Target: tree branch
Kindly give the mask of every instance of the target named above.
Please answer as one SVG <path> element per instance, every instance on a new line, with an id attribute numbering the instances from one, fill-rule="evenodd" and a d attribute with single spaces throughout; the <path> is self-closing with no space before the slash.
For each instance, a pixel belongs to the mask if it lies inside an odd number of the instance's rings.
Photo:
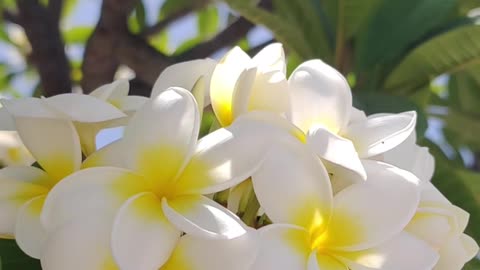
<path id="1" fill-rule="evenodd" d="M 246 35 L 255 25 L 247 20 L 245 18 L 241 17 L 227 27 L 221 32 L 211 39 L 187 51 L 179 56 L 179 60 L 183 61 L 196 58 L 204 58 L 209 56 L 215 52 L 227 46 L 230 46 L 235 43 Z"/>
<path id="2" fill-rule="evenodd" d="M 48 5 L 48 9 L 51 15 L 53 20 L 58 23 L 60 19 L 63 7 L 64 1 L 62 0 L 49 0 Z"/>
<path id="3" fill-rule="evenodd" d="M 63 41 L 62 41 L 58 23 L 55 21 L 46 8 L 41 5 L 38 1 L 32 0 L 18 0 L 17 4 L 19 11 L 19 23 L 24 29 L 32 48 L 32 60 L 40 76 L 44 96 L 50 96 L 63 93 L 71 92 L 70 68 L 68 59 L 65 53 Z"/>
<path id="4" fill-rule="evenodd" d="M 20 24 L 20 21 L 18 15 L 14 14 L 11 12 L 5 9 L 4 9 L 2 13 L 2 15 L 3 19 L 12 23 L 19 24 Z"/>

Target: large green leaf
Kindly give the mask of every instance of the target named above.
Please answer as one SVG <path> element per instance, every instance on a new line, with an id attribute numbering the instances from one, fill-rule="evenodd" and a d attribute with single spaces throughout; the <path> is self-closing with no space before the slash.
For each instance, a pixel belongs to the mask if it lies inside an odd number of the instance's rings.
<path id="1" fill-rule="evenodd" d="M 39 260 L 34 259 L 28 256 L 21 251 L 14 240 L 10 240 L 0 239 L 0 244 L 1 270 L 41 270 L 41 268 Z"/>
<path id="2" fill-rule="evenodd" d="M 368 70 L 375 66 L 375 65 L 393 61 L 403 54 L 408 48 L 417 42 L 427 33 L 442 24 L 450 13 L 454 10 L 456 0 L 404 0 L 400 1 L 383 1 L 374 14 L 368 24 L 368 27 L 364 33 L 359 39 L 356 53 L 357 65 L 360 70 Z"/>
<path id="3" fill-rule="evenodd" d="M 460 27 L 438 36 L 426 42 L 415 49 L 395 68 L 387 78 L 384 86 L 388 91 L 400 93 L 408 93 L 426 85 L 434 78 L 445 73 L 454 73 L 463 70 L 480 63 L 480 26 L 476 25 L 469 25 Z"/>
<path id="4" fill-rule="evenodd" d="M 455 146 L 468 146 L 472 149 L 476 150 L 480 150 L 480 142 L 479 138 L 480 130 L 480 123 L 477 117 L 464 113 L 459 112 L 452 108 L 450 108 L 447 115 L 445 117 L 446 126 L 444 131 L 447 138 L 449 142 Z"/>
<path id="5" fill-rule="evenodd" d="M 450 106 L 455 108 L 459 112 L 467 113 L 473 116 L 480 116 L 480 64 L 471 67 L 460 72 L 455 73 L 450 77 L 448 87 L 449 94 L 448 98 L 450 102 Z"/>

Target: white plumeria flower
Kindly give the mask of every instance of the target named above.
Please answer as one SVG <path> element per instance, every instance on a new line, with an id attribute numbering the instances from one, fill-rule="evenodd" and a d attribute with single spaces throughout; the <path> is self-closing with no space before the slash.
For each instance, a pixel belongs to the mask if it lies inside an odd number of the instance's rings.
<path id="1" fill-rule="evenodd" d="M 170 88 L 149 101 L 133 116 L 125 130 L 124 137 L 99 156 L 107 157 L 109 153 L 121 153 L 126 169 L 112 167 L 88 168 L 70 176 L 54 189 L 46 202 L 42 216 L 43 223 L 52 236 L 47 246 L 42 264 L 46 269 L 100 269 L 112 257 L 108 251 L 110 246 L 116 262 L 121 269 L 158 269 L 167 262 L 178 242 L 182 231 L 193 237 L 223 239 L 236 239 L 248 232 L 244 224 L 232 213 L 215 202 L 202 195 L 221 191 L 241 182 L 252 174 L 261 163 L 270 138 L 265 134 L 255 132 L 255 124 L 241 119 L 227 129 L 220 129 L 197 141 L 199 129 L 199 115 L 194 98 L 186 89 Z M 72 255 L 67 248 L 65 256 L 58 255 L 62 247 L 73 241 L 83 241 L 91 243 L 90 248 L 83 242 L 82 250 L 92 248 L 103 251 L 99 253 L 88 252 Z M 83 219 L 99 219 L 104 221 L 102 226 L 93 225 L 80 230 L 74 221 Z M 119 160 L 106 158 L 111 161 L 118 165 Z M 99 242 L 92 238 L 104 239 Z M 242 151 L 248 146 L 250 151 Z"/>
<path id="2" fill-rule="evenodd" d="M 283 115 L 288 109 L 288 94 L 287 90 L 288 86 L 285 75 L 286 69 L 284 52 L 281 44 L 275 43 L 267 46 L 251 59 L 240 47 L 235 47 L 228 52 L 216 66 L 211 78 L 210 87 L 210 97 L 213 109 L 221 125 L 226 126 L 230 125 L 234 119 L 248 111 L 262 110 L 263 111 L 272 111 Z"/>
<path id="3" fill-rule="evenodd" d="M 28 166 L 35 162 L 34 158 L 32 156 L 28 150 L 24 145 L 21 140 L 16 131 L 0 131 L 0 165 L 5 167 L 8 166 L 23 165 Z"/>
<path id="4" fill-rule="evenodd" d="M 260 250 L 252 270 L 262 269 L 309 270 L 325 269 L 332 270 L 359 269 L 420 270 L 431 269 L 438 259 L 437 253 L 424 242 L 403 231 L 415 212 L 419 199 L 418 179 L 410 173 L 384 163 L 368 160 L 363 163 L 368 175 L 368 180 L 348 187 L 333 196 L 330 182 L 326 170 L 319 159 L 302 144 L 295 140 L 286 140 L 278 147 L 272 149 L 265 159 L 264 164 L 252 177 L 255 190 L 259 201 L 274 224 L 259 229 L 260 239 Z"/>
<path id="5" fill-rule="evenodd" d="M 50 109 L 46 106 L 42 106 L 43 101 L 36 99 L 27 99 L 25 105 L 21 100 L 19 103 L 7 105 L 7 109 L 12 113 L 19 136 L 43 170 L 32 166 L 11 166 L 0 170 L 0 235 L 7 238 L 15 238 L 21 249 L 30 256 L 36 258 L 40 257 L 46 236 L 40 221 L 40 217 L 45 198 L 53 187 L 66 176 L 79 169 L 82 160 L 82 156 L 79 137 L 71 121 L 67 119 L 59 119 L 56 111 Z"/>

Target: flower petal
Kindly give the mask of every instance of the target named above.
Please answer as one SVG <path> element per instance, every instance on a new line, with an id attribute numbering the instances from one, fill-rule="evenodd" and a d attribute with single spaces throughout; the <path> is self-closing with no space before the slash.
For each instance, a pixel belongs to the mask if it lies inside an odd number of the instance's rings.
<path id="1" fill-rule="evenodd" d="M 68 93 L 54 96 L 45 99 L 46 103 L 57 111 L 67 116 L 70 120 L 80 122 L 90 123 L 99 122 L 120 118 L 125 117 L 126 115 L 109 103 L 100 99 L 88 95 Z"/>
<path id="2" fill-rule="evenodd" d="M 368 177 L 366 183 L 355 184 L 346 188 L 335 195 L 333 211 L 330 223 L 322 241 L 324 246 L 336 250 L 355 251 L 372 247 L 385 241 L 402 231 L 413 217 L 418 206 L 420 195 L 418 184 L 419 180 L 411 173 L 381 162 L 371 161 L 363 161 Z"/>
<path id="3" fill-rule="evenodd" d="M 155 97 L 164 91 L 171 87 L 178 87 L 186 89 L 190 91 L 193 87 L 195 83 L 199 78 L 203 76 L 206 82 L 210 82 L 211 76 L 216 65 L 216 61 L 208 58 L 204 59 L 200 59 L 178 63 L 170 66 L 163 70 L 163 71 L 157 79 L 154 85 L 152 90 L 151 97 Z M 209 89 L 209 86 L 207 85 L 206 89 Z"/>
<path id="4" fill-rule="evenodd" d="M 438 262 L 433 269 L 436 270 L 461 270 L 465 264 L 473 258 L 478 252 L 478 246 L 473 239 L 465 235 L 459 235 L 458 237 L 454 237 L 439 250 L 440 258 Z"/>
<path id="5" fill-rule="evenodd" d="M 156 182 L 151 184 L 156 188 L 160 188 L 164 184 L 173 180 L 182 169 L 194 149 L 197 140 L 199 129 L 199 115 L 196 102 L 191 93 L 184 89 L 178 88 L 170 88 L 151 100 L 134 115 L 125 129 L 123 140 L 124 154 L 128 167 L 146 176 Z"/>
<path id="6" fill-rule="evenodd" d="M 403 113 L 387 115 L 383 114 L 369 116 L 366 121 L 355 122 L 349 125 L 343 133 L 345 137 L 349 138 L 355 145 L 360 157 L 366 158 L 383 153 L 397 146 L 407 139 L 414 130 L 416 123 L 416 112 L 413 111 Z"/>
<path id="7" fill-rule="evenodd" d="M 7 167 L 0 170 L 0 238 L 14 238 L 14 230 L 18 212 L 23 205 L 34 198 L 48 193 L 49 183 L 49 177 L 42 170 L 32 167 Z"/>
<path id="8" fill-rule="evenodd" d="M 10 112 L 4 107 L 0 107 L 0 130 L 5 131 L 15 131 L 16 129 L 14 121 L 12 116 Z M 1 102 L 3 103 L 3 99 L 2 101 Z"/>
<path id="9" fill-rule="evenodd" d="M 300 270 L 307 269 L 307 261 L 310 253 L 309 238 L 308 232 L 299 227 L 290 225 L 278 224 L 274 224 L 261 228 L 258 232 L 260 237 L 259 242 L 259 252 L 251 269 L 256 270 L 274 269 L 279 270 L 287 270 L 296 269 Z"/>
<path id="10" fill-rule="evenodd" d="M 162 198 L 162 207 L 165 214 L 169 221 L 176 225 L 177 228 L 188 234 L 200 237 L 205 237 L 222 239 L 230 239 L 238 237 L 246 233 L 245 225 L 241 221 L 236 215 L 212 200 L 200 195 L 186 195 L 169 200 Z"/>
<path id="11" fill-rule="evenodd" d="M 115 260 L 121 269 L 128 270 L 143 270 L 158 269 L 168 260 L 180 237 L 180 233 L 164 216 L 160 200 L 152 193 L 146 192 L 135 195 L 126 201 L 119 210 L 115 218 L 112 234 L 112 252 Z"/>
<path id="12" fill-rule="evenodd" d="M 360 161 L 360 159 L 352 142 L 333 133 L 323 126 L 321 125 L 314 125 L 309 131 L 307 137 L 307 143 L 316 154 L 321 158 L 342 168 L 337 167 L 334 169 L 339 170 L 344 169 L 356 174 L 363 179 L 366 179 L 366 173 Z"/>
<path id="13" fill-rule="evenodd" d="M 254 82 L 249 101 L 248 108 L 249 111 L 267 111 L 284 114 L 289 110 L 289 102 L 288 83 L 283 73 L 278 71 L 265 72 L 267 73 L 258 72 Z"/>
<path id="14" fill-rule="evenodd" d="M 266 46 L 252 58 L 252 61 L 258 66 L 260 70 L 279 71 L 286 75 L 286 67 L 285 56 L 282 43 L 273 43 Z"/>
<path id="15" fill-rule="evenodd" d="M 251 59 L 245 52 L 238 47 L 235 47 L 229 51 L 216 66 L 213 72 L 210 83 L 210 97 L 213 109 L 217 118 L 222 126 L 227 126 L 231 124 L 233 120 L 232 110 L 233 94 L 240 75 L 243 71 L 251 65 Z"/>
<path id="16" fill-rule="evenodd" d="M 26 98 L 11 100 L 2 100 L 2 104 L 11 116 L 15 117 L 38 118 L 61 119 L 67 120 L 68 116 L 61 113 L 57 111 L 46 103 L 45 99 L 42 99 L 30 97 L 24 97 Z"/>
<path id="17" fill-rule="evenodd" d="M 97 88 L 89 94 L 89 95 L 105 101 L 107 101 L 111 99 L 119 99 L 119 98 L 127 96 L 129 91 L 129 81 L 125 79 L 120 79 L 122 80 L 117 80 L 111 83 L 103 85 Z"/>
<path id="18" fill-rule="evenodd" d="M 313 252 L 310 256 L 308 260 L 308 270 L 348 270 L 348 267 L 346 265 L 339 261 L 335 258 L 329 255 L 320 253 L 321 252 Z"/>
<path id="19" fill-rule="evenodd" d="M 251 230 L 250 232 L 233 239 L 207 239 L 195 237 L 191 235 L 183 235 L 169 260 L 160 270 L 177 270 L 181 269 L 202 270 L 222 270 L 226 269 L 233 270 L 244 270 L 249 269 L 257 253 L 258 244 L 257 241 L 257 234 L 255 230 Z"/>
<path id="20" fill-rule="evenodd" d="M 80 218 L 89 219 L 96 213 L 101 213 L 103 216 L 112 218 L 120 206 L 130 197 L 134 195 L 148 190 L 147 185 L 143 178 L 127 170 L 113 167 L 99 167 L 97 168 L 91 168 L 79 171 L 67 177 L 53 188 L 50 192 L 45 202 L 41 217 L 42 223 L 49 232 L 62 225 L 67 223 L 72 220 Z"/>
<path id="21" fill-rule="evenodd" d="M 19 135 L 26 146 L 37 161 L 48 174 L 54 179 L 58 181 L 80 168 L 82 158 L 80 141 L 75 128 L 71 121 L 58 119 L 33 118 L 15 117 L 16 125 Z M 53 139 L 55 143 L 51 143 Z"/>
<path id="22" fill-rule="evenodd" d="M 24 252 L 31 257 L 39 259 L 42 253 L 45 242 L 47 238 L 47 235 L 40 221 L 40 216 L 45 199 L 45 195 L 36 197 L 26 203 L 19 209 L 16 221 L 15 230 L 15 236 L 17 244 L 22 250 Z"/>
<path id="23" fill-rule="evenodd" d="M 282 141 L 277 147 L 273 147 L 269 152 L 262 165 L 259 169 L 252 177 L 252 182 L 260 204 L 265 210 L 270 219 L 276 223 L 285 223 L 297 225 L 307 229 L 311 233 L 317 230 L 322 230 L 327 225 L 330 218 L 332 206 L 332 192 L 330 183 L 327 172 L 319 158 L 309 151 L 307 147 L 297 140 L 290 139 Z M 284 166 L 279 166 L 279 164 L 284 164 Z"/>
<path id="24" fill-rule="evenodd" d="M 231 109 L 231 115 L 232 117 L 231 122 L 233 122 L 235 118 L 239 117 L 239 116 L 248 112 L 249 105 L 251 98 L 252 93 L 255 89 L 253 88 L 257 74 L 257 67 L 251 67 L 242 71 L 239 76 L 236 84 L 235 84 L 230 103 Z M 217 114 L 217 118 L 219 117 Z"/>
<path id="25" fill-rule="evenodd" d="M 369 249 L 356 252 L 344 252 L 336 253 L 339 260 L 344 261 L 347 266 L 351 269 L 360 270 L 381 270 L 385 269 L 392 270 L 421 270 L 432 269 L 438 260 L 438 253 L 424 242 L 419 240 L 405 232 L 403 232 L 382 244 L 376 247 Z"/>
<path id="26" fill-rule="evenodd" d="M 132 114 L 138 110 L 149 100 L 147 97 L 139 96 L 124 96 L 117 99 L 109 101 L 119 109 L 128 115 Z"/>
<path id="27" fill-rule="evenodd" d="M 224 190 L 237 184 L 250 177 L 255 170 L 260 166 L 266 152 L 272 144 L 272 138 L 276 133 L 280 133 L 277 129 L 260 122 L 241 120 L 236 122 L 229 127 L 220 129 L 213 132 L 204 137 L 199 141 L 192 157 L 176 184 L 177 192 L 181 194 L 208 194 Z M 288 136 L 288 132 L 283 132 Z M 248 145 L 248 150 L 244 149 Z"/>
<path id="28" fill-rule="evenodd" d="M 337 70 L 317 59 L 304 62 L 294 70 L 289 79 L 289 85 L 291 104 L 290 120 L 306 133 L 312 124 L 321 124 L 328 128 L 331 132 L 336 133 L 343 129 L 349 121 L 352 104 L 352 96 L 350 88 L 346 80 Z"/>
<path id="29" fill-rule="evenodd" d="M 63 270 L 67 269 L 72 270 L 115 270 L 119 269 L 113 259 L 110 249 L 111 220 L 100 215 L 92 215 L 87 218 L 80 218 L 59 228 L 49 235 L 42 255 L 41 264 L 43 269 L 56 270 Z"/>
<path id="30" fill-rule="evenodd" d="M 122 141 L 123 140 L 119 139 L 103 147 L 92 154 L 85 159 L 82 164 L 82 169 L 93 167 L 108 166 L 116 167 L 121 168 L 125 167 L 125 161 L 122 154 L 123 150 L 122 145 Z"/>

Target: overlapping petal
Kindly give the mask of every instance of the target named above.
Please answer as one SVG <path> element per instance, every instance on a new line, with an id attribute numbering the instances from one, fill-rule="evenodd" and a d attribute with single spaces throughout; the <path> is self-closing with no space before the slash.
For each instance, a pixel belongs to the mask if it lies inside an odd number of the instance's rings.
<path id="1" fill-rule="evenodd" d="M 320 160 L 301 143 L 293 139 L 281 141 L 277 146 L 272 148 L 265 159 L 262 166 L 256 171 L 252 177 L 252 182 L 259 201 L 269 218 L 276 223 L 284 223 L 297 225 L 309 229 L 311 233 L 316 230 L 325 228 L 329 221 L 331 213 L 333 199 L 331 187 L 327 172 Z"/>
<path id="2" fill-rule="evenodd" d="M 167 263 L 160 270 L 177 270 L 181 269 L 202 270 L 222 270 L 226 269 L 233 270 L 245 270 L 249 269 L 257 255 L 258 243 L 257 235 L 256 231 L 252 230 L 247 233 L 239 237 L 232 239 L 210 239 L 195 237 L 191 235 L 183 235 L 180 240 Z"/>
<path id="3" fill-rule="evenodd" d="M 184 89 L 178 88 L 170 88 L 151 100 L 134 115 L 125 129 L 125 133 L 123 139 L 125 153 L 129 153 L 125 157 L 129 168 L 148 177 L 155 189 L 159 189 L 163 188 L 165 184 L 172 181 L 185 165 L 194 149 L 197 140 L 199 129 L 199 116 L 197 106 L 192 94 Z"/>
<path id="4" fill-rule="evenodd" d="M 356 251 L 373 247 L 389 239 L 402 231 L 415 214 L 420 198 L 420 192 L 418 186 L 418 179 L 412 174 L 387 164 L 374 161 L 365 161 L 364 165 L 366 168 L 368 177 L 366 183 L 355 184 L 346 188 L 335 195 L 334 199 L 332 216 L 327 230 L 322 237 L 321 245 L 336 250 Z"/>
<path id="5" fill-rule="evenodd" d="M 279 71 L 286 75 L 286 69 L 285 54 L 283 49 L 283 45 L 280 43 L 273 43 L 268 45 L 258 52 L 251 60 L 258 66 L 260 70 L 275 71 Z"/>
<path id="6" fill-rule="evenodd" d="M 92 154 L 85 159 L 82 164 L 83 169 L 87 168 L 105 166 L 109 166 L 122 168 L 126 166 L 125 161 L 125 157 L 122 146 L 122 141 L 123 140 L 119 139 L 103 147 Z"/>
<path id="7" fill-rule="evenodd" d="M 130 270 L 147 270 L 160 268 L 168 259 L 180 237 L 180 233 L 164 216 L 160 200 L 152 193 L 139 193 L 128 200 L 127 200 L 119 210 L 116 216 L 113 227 L 111 247 L 114 258 L 121 269 Z"/>
<path id="8" fill-rule="evenodd" d="M 42 223 L 49 232 L 73 220 L 80 218 L 89 219 L 90 216 L 94 216 L 99 213 L 106 217 L 113 217 L 120 206 L 130 197 L 134 195 L 148 190 L 147 184 L 142 177 L 127 170 L 113 167 L 100 167 L 96 168 L 91 168 L 79 171 L 67 177 L 53 188 L 50 192 L 45 202 L 41 217 Z"/>
<path id="9" fill-rule="evenodd" d="M 303 269 L 307 269 L 307 261 L 310 253 L 309 238 L 308 232 L 302 228 L 296 226 L 280 224 L 275 224 L 259 229 L 259 252 L 251 269 L 253 270 L 276 269 L 280 270 Z"/>
<path id="10" fill-rule="evenodd" d="M 319 252 L 318 253 L 314 251 L 310 256 L 308 260 L 308 263 L 307 270 L 349 270 L 347 266 L 346 265 L 335 258 L 329 255 L 324 254 Z"/>
<path id="11" fill-rule="evenodd" d="M 200 195 L 187 195 L 169 199 L 163 198 L 162 203 L 162 208 L 169 221 L 176 225 L 177 228 L 187 233 L 199 237 L 204 237 L 222 239 L 230 239 L 238 237 L 246 233 L 246 227 L 235 214 L 212 200 Z"/>
<path id="12" fill-rule="evenodd" d="M 36 197 L 25 203 L 19 210 L 17 216 L 15 227 L 15 238 L 17 243 L 22 250 L 24 252 L 31 257 L 39 259 L 42 253 L 47 236 L 46 232 L 43 227 L 40 220 L 40 216 L 46 195 L 41 195 L 43 196 Z"/>
<path id="13" fill-rule="evenodd" d="M 383 153 L 397 146 L 407 139 L 414 130 L 416 122 L 416 111 L 404 112 L 406 113 L 384 115 L 386 114 L 370 115 L 366 121 L 359 121 L 351 124 L 342 132 L 344 136 L 348 138 L 355 143 L 355 146 L 359 154 L 362 158 L 366 158 Z"/>

